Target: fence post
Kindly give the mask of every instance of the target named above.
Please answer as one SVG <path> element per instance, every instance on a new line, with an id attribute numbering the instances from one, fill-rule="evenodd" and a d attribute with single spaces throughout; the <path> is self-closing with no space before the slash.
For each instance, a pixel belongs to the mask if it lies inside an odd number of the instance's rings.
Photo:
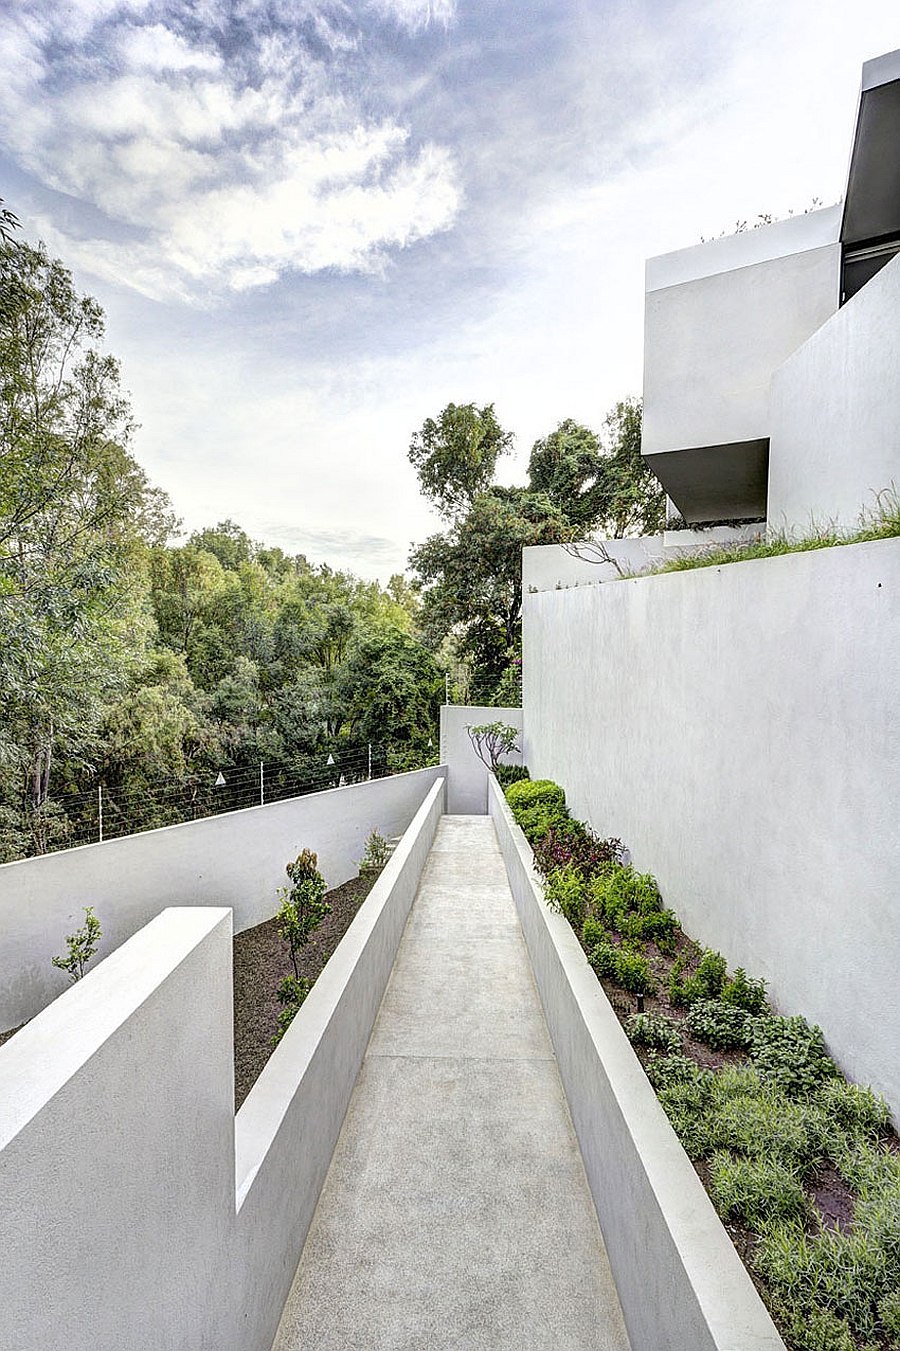
<path id="1" fill-rule="evenodd" d="M 102 785 L 98 785 L 98 824 L 99 842 L 103 842 L 103 792 Z"/>
<path id="2" fill-rule="evenodd" d="M 371 781 L 372 775 L 372 746 L 370 741 L 368 744 L 368 780 Z"/>
<path id="3" fill-rule="evenodd" d="M 264 796 L 264 762 L 259 762 L 259 778 L 260 800 L 260 806 L 264 805 L 265 801 Z"/>

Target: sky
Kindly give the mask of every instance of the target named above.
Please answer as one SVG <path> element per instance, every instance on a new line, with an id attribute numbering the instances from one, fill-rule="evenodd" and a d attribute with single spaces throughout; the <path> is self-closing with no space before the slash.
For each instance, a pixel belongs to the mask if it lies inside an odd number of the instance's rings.
<path id="1" fill-rule="evenodd" d="M 503 0 L 2 0 L 0 7 L 0 194 L 22 222 L 24 238 L 44 241 L 106 310 L 108 348 L 118 357 L 139 425 L 132 450 L 190 531 L 231 518 L 259 540 L 382 581 L 405 566 L 409 548 L 441 525 L 421 497 L 406 455 L 411 435 L 449 402 L 493 403 L 517 450 L 499 469 L 501 481 L 523 482 L 531 445 L 569 416 L 597 429 L 616 400 L 641 392 L 644 259 L 753 221 L 839 200 L 844 188 L 862 61 L 900 46 L 900 10 L 888 0 Z"/>

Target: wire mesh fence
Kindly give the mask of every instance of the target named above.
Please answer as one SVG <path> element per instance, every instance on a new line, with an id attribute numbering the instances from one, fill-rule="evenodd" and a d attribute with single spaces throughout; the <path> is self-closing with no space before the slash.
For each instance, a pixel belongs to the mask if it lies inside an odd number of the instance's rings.
<path id="1" fill-rule="evenodd" d="M 297 796 L 381 778 L 438 763 L 438 746 L 433 743 L 419 750 L 390 743 L 364 743 L 340 746 L 285 763 L 261 761 L 218 767 L 177 778 L 156 779 L 122 784 L 98 782 L 89 788 L 54 793 L 39 809 L 27 804 L 3 807 L 3 827 L 0 833 L 0 861 L 8 861 L 200 819 L 248 807 L 263 806 Z"/>

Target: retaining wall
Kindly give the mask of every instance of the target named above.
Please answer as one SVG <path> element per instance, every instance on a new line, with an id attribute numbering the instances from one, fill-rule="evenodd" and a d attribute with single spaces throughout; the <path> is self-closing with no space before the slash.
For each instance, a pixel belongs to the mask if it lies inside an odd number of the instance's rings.
<path id="1" fill-rule="evenodd" d="M 439 767 L 428 769 L 316 793 L 0 866 L 0 1031 L 33 1016 L 66 988 L 68 976 L 51 965 L 52 956 L 65 952 L 65 937 L 83 922 L 83 907 L 93 905 L 104 931 L 97 955 L 103 958 L 168 906 L 231 906 L 237 932 L 266 920 L 277 911 L 277 889 L 287 883 L 283 867 L 305 846 L 315 850 L 329 888 L 355 876 L 368 834 L 375 828 L 391 839 L 406 829 L 429 786 L 443 773 Z"/>
<path id="2" fill-rule="evenodd" d="M 452 705 L 443 705 L 440 712 L 440 762 L 447 767 L 448 781 L 448 813 L 453 814 L 471 814 L 484 815 L 487 808 L 487 769 L 474 750 L 466 727 L 499 721 L 522 730 L 522 709 L 516 708 Z M 503 757 L 507 763 L 522 763 L 521 751 Z"/>
<path id="3" fill-rule="evenodd" d="M 445 799 L 443 778 L 432 785 L 404 837 L 235 1119 L 233 1105 L 230 913 L 223 908 L 167 909 L 41 1013 L 0 1050 L 0 1344 L 21 1351 L 117 1351 L 144 1346 L 159 1351 L 269 1351 Z"/>
<path id="4" fill-rule="evenodd" d="M 782 1012 L 801 1013 L 822 1026 L 831 1052 L 849 1077 L 882 1091 L 900 1120 L 900 988 L 896 976 L 900 947 L 900 811 L 900 721 L 897 717 L 897 673 L 900 668 L 900 538 L 525 597 L 524 626 L 525 751 L 532 777 L 550 777 L 565 787 L 572 813 L 629 845 L 637 867 L 653 872 L 687 931 L 766 981 Z"/>
<path id="5" fill-rule="evenodd" d="M 492 777 L 488 786 L 489 806 L 506 866 L 631 1342 L 633 1351 L 784 1351 L 784 1345 L 677 1138 L 567 920 L 549 910 L 532 868 L 532 852 Z"/>

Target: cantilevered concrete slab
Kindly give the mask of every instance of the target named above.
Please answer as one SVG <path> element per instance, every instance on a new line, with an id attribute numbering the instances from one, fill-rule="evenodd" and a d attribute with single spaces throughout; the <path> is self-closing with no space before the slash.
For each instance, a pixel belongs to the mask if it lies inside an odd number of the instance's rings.
<path id="1" fill-rule="evenodd" d="M 444 817 L 437 835 L 272 1351 L 563 1351 L 628 1351 L 629 1344 L 492 823 L 488 817 Z"/>

